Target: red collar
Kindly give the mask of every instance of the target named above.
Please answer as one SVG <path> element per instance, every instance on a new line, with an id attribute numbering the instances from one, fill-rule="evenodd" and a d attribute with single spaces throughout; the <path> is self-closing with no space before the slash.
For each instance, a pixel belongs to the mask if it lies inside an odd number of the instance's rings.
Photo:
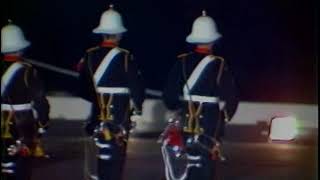
<path id="1" fill-rule="evenodd" d="M 101 44 L 102 47 L 115 47 L 118 45 L 116 43 L 108 41 L 103 41 Z"/>
<path id="2" fill-rule="evenodd" d="M 212 50 L 207 48 L 202 48 L 196 47 L 194 51 L 198 53 L 205 54 L 211 54 L 212 52 Z"/>
<path id="3" fill-rule="evenodd" d="M 13 62 L 18 61 L 22 58 L 20 56 L 16 55 L 4 55 L 4 56 L 3 60 L 9 62 Z"/>

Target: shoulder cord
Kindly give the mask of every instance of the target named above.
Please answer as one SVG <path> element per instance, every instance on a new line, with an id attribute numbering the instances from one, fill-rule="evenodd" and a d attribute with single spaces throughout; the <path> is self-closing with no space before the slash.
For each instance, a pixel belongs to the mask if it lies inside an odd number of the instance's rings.
<path id="1" fill-rule="evenodd" d="M 218 120 L 214 136 L 213 137 L 203 132 L 202 133 L 201 135 L 206 138 L 207 138 L 213 142 L 215 144 L 220 144 L 217 139 L 218 133 L 220 129 L 221 117 L 220 112 L 219 115 Z M 223 70 L 223 60 L 221 66 L 220 64 L 219 73 L 216 81 L 218 86 L 220 85 L 220 80 Z M 189 112 L 195 108 L 193 103 L 192 101 L 192 97 L 189 92 L 189 98 L 190 97 L 188 101 L 189 109 Z M 186 64 L 182 63 L 183 69 L 183 73 L 184 81 L 187 82 L 186 70 L 185 65 Z M 200 146 L 211 153 L 211 150 L 213 150 L 200 142 L 198 142 Z M 190 93 L 190 88 L 186 82 L 186 86 L 188 90 Z M 203 104 L 200 104 L 200 106 L 198 110 L 200 109 L 201 112 L 201 105 Z M 194 111 L 191 111 L 193 114 Z M 190 125 L 190 120 L 189 123 Z"/>
<path id="2" fill-rule="evenodd" d="M 103 110 L 105 107 L 107 111 L 107 115 L 111 113 L 110 112 L 109 107 L 112 102 L 113 98 L 113 95 L 111 94 L 107 103 L 107 105 L 105 105 L 104 100 L 104 98 L 102 94 L 99 96 L 99 94 L 97 92 L 97 87 L 95 83 L 94 82 L 94 78 L 93 67 L 91 63 L 92 63 L 90 59 L 90 54 L 88 54 L 88 60 L 87 58 L 88 63 L 88 67 L 92 81 L 93 86 L 95 90 L 95 93 L 97 98 L 97 102 L 100 109 L 101 110 Z M 112 125 L 117 126 L 121 129 L 124 129 L 123 126 L 125 119 L 118 124 L 113 123 L 115 122 L 109 121 L 107 122 L 111 124 Z M 104 118 L 108 118 L 103 115 L 104 116 L 100 117 L 101 119 Z M 101 99 L 102 106 L 100 105 L 100 101 Z"/>
<path id="3" fill-rule="evenodd" d="M 104 113 L 103 111 L 106 109 L 108 109 L 107 105 L 105 104 L 103 94 L 101 94 L 99 95 L 97 91 L 97 86 L 94 81 L 94 77 L 93 68 L 89 52 L 88 53 L 88 60 L 87 58 L 88 63 L 88 67 L 92 82 L 93 87 L 94 87 L 97 103 L 99 107 L 100 111 L 100 114 L 99 119 L 103 121 L 107 118 Z M 113 95 L 111 95 L 107 103 L 107 104 L 111 104 L 112 96 Z M 108 111 L 107 114 L 109 114 Z"/>
<path id="4" fill-rule="evenodd" d="M 188 121 L 188 125 L 186 129 L 185 127 L 186 132 L 196 133 L 198 134 L 203 133 L 200 127 L 199 119 L 198 117 L 200 114 L 202 110 L 202 103 L 200 103 L 198 108 L 196 110 L 196 108 L 192 100 L 191 90 L 187 82 L 186 68 L 185 65 L 185 59 L 184 57 L 182 62 L 183 74 L 183 78 L 184 80 L 189 93 L 188 94 L 189 98 L 188 103 L 189 116 Z M 196 125 L 194 129 L 192 127 L 194 119 L 196 121 Z"/>
<path id="5" fill-rule="evenodd" d="M 7 99 L 9 103 L 11 110 L 9 113 L 7 120 L 7 121 L 11 121 L 13 116 L 15 119 L 19 119 L 16 114 L 14 109 L 13 106 L 10 95 L 9 94 L 8 92 L 7 95 Z M 9 125 L 9 122 L 8 123 Z"/>
<path id="6" fill-rule="evenodd" d="M 220 81 L 223 73 L 224 63 L 224 59 L 222 58 L 218 58 L 221 59 L 221 63 L 220 65 L 218 74 L 216 82 L 217 82 L 217 85 L 220 89 Z M 220 112 L 219 115 L 218 120 L 215 133 L 213 137 L 214 138 L 213 141 L 218 142 L 217 139 L 220 128 L 222 118 Z"/>

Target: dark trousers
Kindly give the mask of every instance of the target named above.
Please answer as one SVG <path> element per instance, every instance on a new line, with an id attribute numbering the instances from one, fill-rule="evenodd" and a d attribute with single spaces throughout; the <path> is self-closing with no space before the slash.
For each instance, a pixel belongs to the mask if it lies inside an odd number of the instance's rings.
<path id="1" fill-rule="evenodd" d="M 190 168 L 186 180 L 195 180 L 199 179 L 204 180 L 215 180 L 216 175 L 217 171 L 217 166 L 218 160 L 213 160 L 213 157 L 210 151 L 214 147 L 215 143 L 210 139 L 214 137 L 208 137 L 204 135 L 200 135 L 198 139 L 196 141 L 193 137 L 193 136 L 188 133 L 184 133 L 185 142 L 187 155 L 194 157 L 195 157 L 199 158 L 197 159 L 188 158 L 189 163 L 197 164 L 201 165 L 199 166 Z M 190 138 L 192 139 L 191 143 L 187 143 L 190 142 Z M 206 131 L 203 133 L 206 134 Z"/>
<path id="2" fill-rule="evenodd" d="M 98 165 L 97 170 L 98 168 L 98 174 L 99 180 L 122 180 L 123 178 L 123 172 L 126 160 L 126 156 L 127 144 L 128 143 L 124 142 L 120 144 L 115 141 L 115 139 L 113 139 L 109 141 L 101 140 L 101 139 L 97 141 L 100 143 L 100 147 L 98 146 L 99 149 L 97 157 L 98 159 L 97 161 Z M 128 136 L 124 139 L 128 140 Z"/>
<path id="3" fill-rule="evenodd" d="M 215 180 L 216 170 L 216 161 L 212 160 L 211 159 L 208 155 L 207 153 L 197 153 L 194 155 L 198 155 L 202 158 L 201 159 L 199 162 L 201 166 L 199 167 L 191 167 L 188 173 L 186 180 Z"/>
<path id="4" fill-rule="evenodd" d="M 123 177 L 123 171 L 126 159 L 126 158 L 125 154 L 120 155 L 122 154 L 117 155 L 115 153 L 112 160 L 106 160 L 98 159 L 98 174 L 99 180 L 121 180 Z"/>

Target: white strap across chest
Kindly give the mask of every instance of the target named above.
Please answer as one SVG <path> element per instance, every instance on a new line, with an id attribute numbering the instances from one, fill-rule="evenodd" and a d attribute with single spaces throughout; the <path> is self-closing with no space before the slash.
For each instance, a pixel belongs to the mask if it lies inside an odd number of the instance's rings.
<path id="1" fill-rule="evenodd" d="M 17 63 L 12 64 L 3 75 L 1 78 L 1 96 L 3 96 L 4 91 L 5 91 L 10 83 L 14 76 L 23 66 L 21 63 L 15 62 Z"/>
<path id="2" fill-rule="evenodd" d="M 109 52 L 104 58 L 98 67 L 94 74 L 94 82 L 96 86 L 97 86 L 101 79 L 103 75 L 106 71 L 110 65 L 115 56 L 119 54 L 121 51 L 117 48 L 113 48 L 113 49 L 109 51 Z"/>
<path id="3" fill-rule="evenodd" d="M 207 55 L 209 56 L 204 57 L 196 67 L 193 71 L 189 78 L 184 86 L 183 91 L 184 95 L 186 95 L 190 94 L 190 92 L 198 80 L 202 73 L 209 63 L 215 59 L 215 57 L 211 55 Z"/>

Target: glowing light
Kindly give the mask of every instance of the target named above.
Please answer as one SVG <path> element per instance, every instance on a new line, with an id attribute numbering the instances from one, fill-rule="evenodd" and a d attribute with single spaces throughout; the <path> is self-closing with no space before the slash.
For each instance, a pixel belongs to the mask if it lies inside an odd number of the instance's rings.
<path id="1" fill-rule="evenodd" d="M 271 121 L 269 138 L 270 140 L 283 141 L 289 141 L 295 139 L 296 136 L 298 132 L 297 129 L 297 122 L 296 118 L 291 116 L 286 116 L 288 117 L 277 117 L 272 119 Z"/>

